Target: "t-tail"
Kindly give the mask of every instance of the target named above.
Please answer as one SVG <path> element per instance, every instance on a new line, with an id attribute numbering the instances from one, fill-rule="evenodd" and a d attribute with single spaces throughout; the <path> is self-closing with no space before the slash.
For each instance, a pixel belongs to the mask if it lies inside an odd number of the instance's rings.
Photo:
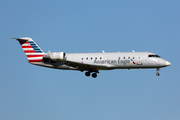
<path id="1" fill-rule="evenodd" d="M 43 62 L 43 57 L 45 54 L 42 50 L 31 38 L 27 37 L 20 38 L 16 38 L 10 37 L 13 39 L 17 39 L 15 40 L 19 41 L 20 44 L 27 57 L 27 59 L 30 63 L 37 62 Z"/>

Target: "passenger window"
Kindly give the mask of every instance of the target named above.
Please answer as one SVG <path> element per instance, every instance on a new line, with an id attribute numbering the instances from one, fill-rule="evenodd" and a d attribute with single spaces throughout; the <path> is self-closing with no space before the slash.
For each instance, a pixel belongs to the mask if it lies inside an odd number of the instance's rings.
<path id="1" fill-rule="evenodd" d="M 120 60 L 120 57 L 119 58 Z"/>
<path id="2" fill-rule="evenodd" d="M 97 59 L 97 57 L 94 58 Z"/>
<path id="3" fill-rule="evenodd" d="M 132 58 L 135 59 L 135 57 Z"/>
<path id="4" fill-rule="evenodd" d="M 124 58 L 125 60 L 125 57 Z"/>
<path id="5" fill-rule="evenodd" d="M 102 57 L 99 58 L 102 59 Z"/>
<path id="6" fill-rule="evenodd" d="M 93 59 L 91 56 L 91 61 Z"/>
<path id="7" fill-rule="evenodd" d="M 88 60 L 88 57 L 85 59 Z"/>
<path id="8" fill-rule="evenodd" d="M 83 58 L 82 59 L 83 61 Z"/>
<path id="9" fill-rule="evenodd" d="M 130 57 L 127 58 L 130 59 Z"/>

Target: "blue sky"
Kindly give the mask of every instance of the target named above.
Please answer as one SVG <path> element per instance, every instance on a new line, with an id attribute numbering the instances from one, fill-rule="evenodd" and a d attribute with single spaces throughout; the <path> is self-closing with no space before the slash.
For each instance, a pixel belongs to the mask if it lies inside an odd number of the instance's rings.
<path id="1" fill-rule="evenodd" d="M 1 55 L 0 66 L 1 75 L 0 84 L 0 119 L 5 120 L 72 120 L 152 120 L 180 120 L 180 84 L 179 69 L 180 65 L 179 61 L 180 29 L 180 9 L 179 7 L 180 1 L 176 0 L 153 0 L 149 1 L 141 0 L 121 0 L 123 1 L 115 0 L 93 0 L 89 1 L 85 0 L 78 0 L 74 1 L 70 0 L 65 1 L 57 0 L 50 1 L 46 0 L 15 0 L 11 0 L 7 1 L 1 1 L 0 8 L 0 51 Z M 103 50 L 106 52 L 144 51 L 154 52 L 173 64 L 160 70 L 161 75 L 157 78 L 155 69 L 137 70 L 123 70 L 101 71 L 96 79 L 86 77 L 83 73 L 76 71 L 65 71 L 46 68 L 30 65 L 27 61 L 24 53 L 19 44 L 16 40 L 9 39 L 8 37 L 30 37 L 45 51 L 73 53 L 86 52 L 100 52 Z"/>

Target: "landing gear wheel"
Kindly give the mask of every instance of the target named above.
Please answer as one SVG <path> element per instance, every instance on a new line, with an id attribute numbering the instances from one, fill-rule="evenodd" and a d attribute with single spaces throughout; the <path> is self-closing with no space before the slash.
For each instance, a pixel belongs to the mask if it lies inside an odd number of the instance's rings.
<path id="1" fill-rule="evenodd" d="M 161 75 L 159 74 L 161 73 L 156 73 L 157 76 Z"/>
<path id="2" fill-rule="evenodd" d="M 95 74 L 94 72 L 92 75 L 93 78 L 96 78 L 97 76 L 96 72 Z"/>
<path id="3" fill-rule="evenodd" d="M 160 71 L 160 68 L 157 68 L 156 71 L 157 71 L 156 75 L 159 76 L 161 74 L 157 72 Z"/>
<path id="4" fill-rule="evenodd" d="M 88 78 L 90 76 L 90 72 L 86 72 L 85 74 Z"/>

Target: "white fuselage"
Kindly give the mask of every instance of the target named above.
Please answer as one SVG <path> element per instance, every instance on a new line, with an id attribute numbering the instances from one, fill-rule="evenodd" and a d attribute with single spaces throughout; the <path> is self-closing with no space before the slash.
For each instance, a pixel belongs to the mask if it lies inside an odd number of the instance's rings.
<path id="1" fill-rule="evenodd" d="M 99 66 L 98 67 L 98 70 L 118 69 L 130 69 L 147 68 L 159 68 L 168 66 L 167 61 L 160 57 L 149 57 L 149 55 L 156 55 L 156 54 L 149 52 L 115 52 L 113 53 L 66 53 L 66 60 L 84 64 L 95 65 Z M 58 61 L 54 62 L 47 62 L 41 63 L 41 66 L 52 67 L 52 68 L 63 69 L 68 69 L 73 70 L 77 69 L 78 71 L 78 68 L 75 68 L 71 66 L 65 65 L 64 62 Z"/>
<path id="2" fill-rule="evenodd" d="M 156 68 L 159 72 L 159 68 L 164 67 L 171 65 L 171 63 L 170 63 L 159 56 L 153 53 L 149 52 L 122 52 L 104 53 L 104 50 L 103 53 L 73 53 L 57 52 L 51 53 L 49 50 L 49 53 L 44 53 L 42 49 L 30 38 L 29 37 L 17 38 L 13 38 L 12 36 L 12 39 L 16 39 L 20 44 L 27 57 L 28 62 L 32 64 L 51 68 L 67 70 L 71 70 L 88 71 L 84 74 L 89 77 L 92 72 L 92 77 L 95 78 L 97 77 L 97 73 L 99 73 L 99 70 L 103 70 L 122 69 L 129 69 L 150 68 Z M 155 74 L 159 76 L 158 72 Z"/>

